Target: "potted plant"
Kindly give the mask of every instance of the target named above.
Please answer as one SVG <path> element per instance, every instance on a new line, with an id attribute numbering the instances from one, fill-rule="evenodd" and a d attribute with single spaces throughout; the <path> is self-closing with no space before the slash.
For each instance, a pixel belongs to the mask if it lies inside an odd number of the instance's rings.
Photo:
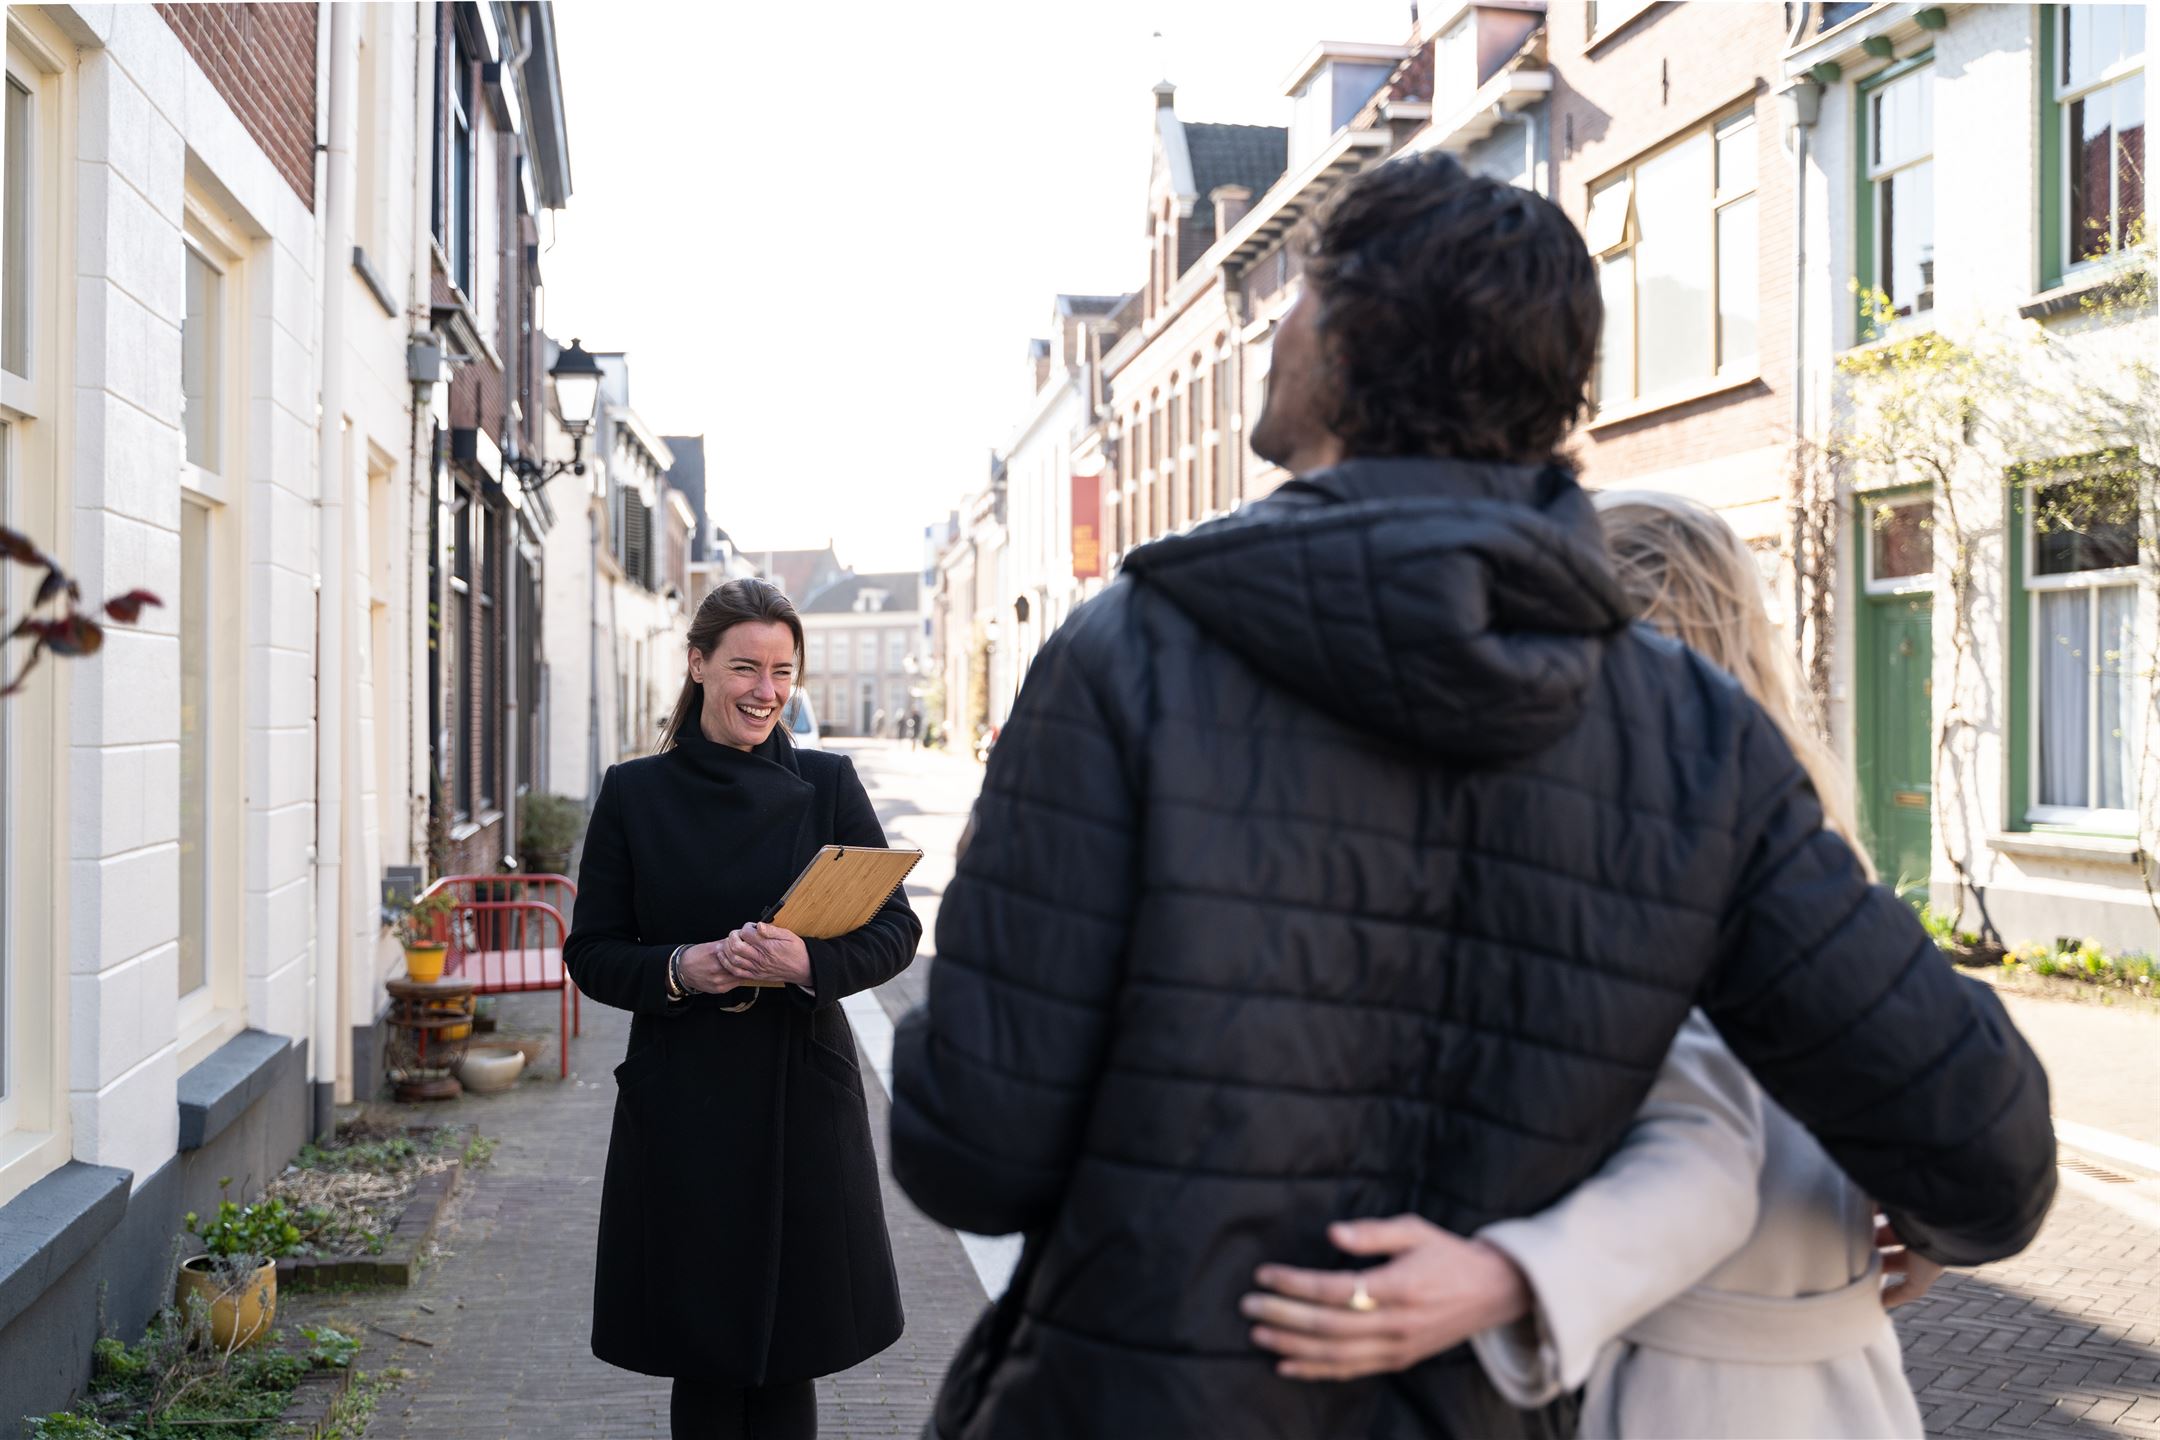
<path id="1" fill-rule="evenodd" d="M 200 1238 L 204 1251 L 182 1262 L 176 1284 L 176 1304 L 191 1322 L 198 1308 L 192 1303 L 199 1298 L 212 1344 L 227 1352 L 252 1344 L 269 1331 L 276 1311 L 276 1258 L 294 1253 L 304 1238 L 283 1200 L 273 1199 L 242 1205 L 223 1198 L 215 1216 L 206 1221 L 191 1211 L 184 1217 L 187 1230 Z M 220 1180 L 221 1193 L 231 1184 L 229 1177 Z"/>
<path id="2" fill-rule="evenodd" d="M 521 868 L 527 874 L 565 874 L 569 871 L 571 854 L 582 832 L 586 819 L 583 805 L 576 800 L 552 794 L 536 793 L 523 797 L 520 803 L 518 844 Z"/>
<path id="3" fill-rule="evenodd" d="M 455 897 L 446 889 L 429 891 L 408 905 L 385 908 L 385 926 L 396 935 L 405 953 L 408 975 L 414 982 L 431 983 L 441 978 L 445 963 L 447 945 L 444 937 L 447 924 L 455 908 Z"/>

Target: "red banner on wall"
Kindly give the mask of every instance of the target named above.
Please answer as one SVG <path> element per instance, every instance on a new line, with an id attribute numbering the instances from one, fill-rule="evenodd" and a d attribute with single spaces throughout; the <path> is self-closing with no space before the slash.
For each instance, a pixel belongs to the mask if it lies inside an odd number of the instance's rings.
<path id="1" fill-rule="evenodd" d="M 1100 528 L 1101 500 L 1099 476 L 1072 476 L 1072 517 L 1071 544 L 1074 578 L 1082 580 L 1103 578 Z"/>

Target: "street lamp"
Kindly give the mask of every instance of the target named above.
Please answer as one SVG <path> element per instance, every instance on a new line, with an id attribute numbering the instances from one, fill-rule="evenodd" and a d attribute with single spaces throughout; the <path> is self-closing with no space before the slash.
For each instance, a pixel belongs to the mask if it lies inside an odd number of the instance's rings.
<path id="1" fill-rule="evenodd" d="M 561 472 L 583 475 L 586 467 L 582 459 L 582 443 L 592 424 L 597 408 L 602 372 L 596 361 L 575 337 L 567 349 L 562 350 L 548 373 L 554 383 L 563 428 L 573 441 L 572 459 L 541 464 L 521 456 L 514 463 L 528 490 L 537 490 Z"/>

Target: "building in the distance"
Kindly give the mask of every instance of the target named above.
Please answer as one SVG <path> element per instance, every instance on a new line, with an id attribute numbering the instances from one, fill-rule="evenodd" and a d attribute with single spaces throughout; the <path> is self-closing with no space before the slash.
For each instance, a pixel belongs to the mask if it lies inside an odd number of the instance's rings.
<path id="1" fill-rule="evenodd" d="M 829 582 L 796 605 L 805 629 L 805 654 L 801 688 L 809 695 L 823 731 L 834 735 L 897 736 L 908 716 L 922 714 L 929 673 L 928 621 L 923 606 L 919 571 L 845 575 Z"/>

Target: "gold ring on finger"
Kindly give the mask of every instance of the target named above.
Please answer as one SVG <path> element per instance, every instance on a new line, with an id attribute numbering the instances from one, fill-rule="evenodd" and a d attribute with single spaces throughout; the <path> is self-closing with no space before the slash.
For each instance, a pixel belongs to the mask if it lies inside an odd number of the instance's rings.
<path id="1" fill-rule="evenodd" d="M 1362 1278 L 1356 1281 L 1351 1295 L 1347 1303 L 1347 1308 L 1357 1313 L 1369 1313 L 1379 1309 L 1379 1304 L 1370 1294 Z"/>

